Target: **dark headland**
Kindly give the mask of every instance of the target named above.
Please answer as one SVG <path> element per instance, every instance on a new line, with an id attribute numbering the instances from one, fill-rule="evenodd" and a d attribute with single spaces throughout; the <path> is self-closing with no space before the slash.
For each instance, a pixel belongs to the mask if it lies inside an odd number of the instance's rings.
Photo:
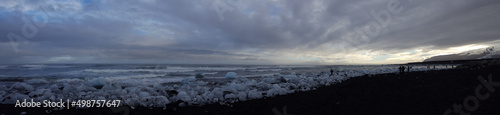
<path id="1" fill-rule="evenodd" d="M 108 114 L 160 114 L 164 115 L 179 114 L 226 114 L 237 115 L 241 114 L 256 115 L 291 115 L 358 114 L 423 114 L 425 115 L 444 114 L 448 111 L 450 115 L 460 114 L 459 112 L 474 114 L 500 114 L 500 86 L 494 86 L 495 81 L 500 83 L 500 63 L 495 60 L 481 60 L 479 61 L 473 61 L 463 62 L 464 66 L 460 66 L 454 69 L 431 71 L 412 72 L 401 74 L 394 73 L 355 77 L 334 85 L 317 88 L 316 90 L 304 92 L 300 92 L 271 98 L 260 99 L 234 103 L 229 106 L 227 105 L 213 104 L 200 107 L 177 107 L 173 106 L 166 108 L 144 108 L 140 107 L 133 109 L 129 107 L 115 108 L 96 108 L 84 109 L 54 110 L 51 108 L 14 108 L 14 105 L 0 105 L 0 114 L 10 115 L 13 114 L 17 115 L 24 111 L 28 114 L 83 114 L 87 115 Z M 489 87 L 479 80 L 481 78 L 488 80 L 490 74 L 494 83 Z M 428 63 L 418 63 L 421 64 L 430 64 Z"/>

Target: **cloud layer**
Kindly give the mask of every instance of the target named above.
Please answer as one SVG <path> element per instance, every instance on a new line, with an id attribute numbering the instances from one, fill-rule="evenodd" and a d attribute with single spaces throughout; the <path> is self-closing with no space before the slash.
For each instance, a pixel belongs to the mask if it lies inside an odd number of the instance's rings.
<path id="1" fill-rule="evenodd" d="M 341 0 L 259 0 L 255 1 L 235 0 L 213 0 L 191 1 L 186 0 L 104 1 L 85 0 L 81 1 L 63 0 L 48 1 L 18 0 L 8 0 L 0 4 L 0 33 L 1 37 L 0 42 L 0 63 L 165 63 L 220 64 L 368 64 L 401 63 L 419 61 L 432 56 L 464 52 L 479 46 L 495 46 L 499 44 L 500 26 L 500 2 L 493 0 L 482 0 L 478 1 L 464 0 L 425 1 L 407 0 L 368 1 L 356 0 L 347 1 Z M 380 19 L 387 21 L 386 25 L 381 25 L 372 11 L 378 14 L 388 11 L 389 15 L 380 16 Z M 398 14 L 390 11 L 394 6 L 402 10 Z M 25 38 L 28 42 L 17 42 L 19 37 Z M 17 50 L 12 46 L 18 43 Z M 377 24 L 382 27 L 378 28 L 372 24 Z M 376 31 L 376 35 L 368 33 Z"/>

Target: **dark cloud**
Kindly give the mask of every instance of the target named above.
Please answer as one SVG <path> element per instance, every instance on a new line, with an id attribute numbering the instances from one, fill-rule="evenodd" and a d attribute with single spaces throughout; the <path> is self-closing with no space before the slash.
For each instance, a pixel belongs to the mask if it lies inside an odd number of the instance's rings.
<path id="1" fill-rule="evenodd" d="M 107 1 L 49 1 L 45 2 L 33 1 L 10 1 L 0 4 L 0 35 L 4 36 L 0 41 L 0 63 L 67 63 L 63 60 L 59 62 L 56 59 L 68 59 L 60 57 L 71 57 L 71 62 L 88 63 L 210 63 L 294 64 L 356 63 L 382 57 L 398 58 L 396 54 L 410 51 L 439 49 L 474 44 L 480 44 L 498 40 L 500 23 L 496 23 L 500 18 L 500 2 L 492 0 L 471 1 L 467 0 L 424 1 L 408 0 L 400 0 L 400 5 L 403 11 L 397 14 L 391 14 L 390 24 L 380 29 L 380 33 L 367 39 L 355 39 L 356 28 L 362 28 L 371 21 L 378 22 L 369 12 L 387 10 L 389 1 L 337 0 L 315 0 L 311 1 L 297 0 L 254 1 L 228 0 L 189 1 L 185 0 Z M 32 15 L 39 16 L 46 13 L 48 21 L 43 27 L 36 26 L 38 33 L 26 43 L 19 45 L 19 52 L 15 53 L 7 36 L 11 32 L 23 37 L 23 17 L 33 20 Z M 220 4 L 228 6 L 221 18 L 215 9 Z M 419 58 L 436 54 L 427 54 L 423 51 L 408 53 Z M 359 57 L 367 59 L 359 61 L 352 60 Z M 383 63 L 393 63 L 389 59 Z"/>

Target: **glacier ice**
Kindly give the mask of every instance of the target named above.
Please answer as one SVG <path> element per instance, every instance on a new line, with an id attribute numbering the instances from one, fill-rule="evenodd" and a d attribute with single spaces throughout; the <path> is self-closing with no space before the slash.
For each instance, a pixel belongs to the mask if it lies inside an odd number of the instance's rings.
<path id="1" fill-rule="evenodd" d="M 225 78 L 233 79 L 237 77 L 237 74 L 234 72 L 228 72 L 225 76 Z"/>

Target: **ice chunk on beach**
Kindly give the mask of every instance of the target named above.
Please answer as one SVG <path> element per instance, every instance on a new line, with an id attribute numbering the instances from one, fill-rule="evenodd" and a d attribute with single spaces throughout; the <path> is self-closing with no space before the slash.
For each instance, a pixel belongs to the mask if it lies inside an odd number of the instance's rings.
<path id="1" fill-rule="evenodd" d="M 78 88 L 77 86 L 77 91 L 81 92 L 84 91 L 92 91 L 96 90 L 96 88 L 82 84 L 82 86 L 81 84 Z"/>
<path id="2" fill-rule="evenodd" d="M 177 98 L 179 100 L 183 100 L 181 101 L 187 102 L 191 100 L 191 98 L 186 92 L 182 91 L 178 93 Z"/>
<path id="3" fill-rule="evenodd" d="M 20 91 L 32 91 L 34 90 L 33 86 L 29 85 L 25 83 L 21 83 L 17 82 L 13 85 L 12 85 L 11 89 L 14 89 Z"/>
<path id="4" fill-rule="evenodd" d="M 143 97 L 140 101 L 140 105 L 148 107 L 148 106 L 153 107 L 164 107 L 165 105 L 170 103 L 169 99 L 164 96 L 150 96 L 146 97 Z"/>
<path id="5" fill-rule="evenodd" d="M 150 93 L 146 92 L 140 92 L 139 95 L 141 97 L 149 97 L 150 95 Z"/>
<path id="6" fill-rule="evenodd" d="M 107 82 L 106 78 L 102 77 L 98 77 L 100 78 L 95 78 L 88 81 L 88 83 L 92 85 L 93 86 L 102 86 L 106 84 Z"/>
<path id="7" fill-rule="evenodd" d="M 46 92 L 52 92 L 48 89 L 38 89 L 34 91 L 29 94 L 31 96 L 36 95 L 40 96 L 38 95 L 42 95 Z"/>
<path id="8" fill-rule="evenodd" d="M 9 93 L 11 94 L 7 94 L 5 97 L 7 98 L 4 98 L 3 103 L 8 103 L 12 104 L 16 102 L 18 100 L 30 99 L 31 98 L 27 95 L 22 94 L 18 93 Z"/>
<path id="9" fill-rule="evenodd" d="M 196 78 L 186 78 L 181 81 L 183 84 L 190 84 L 196 82 Z"/>
<path id="10" fill-rule="evenodd" d="M 232 79 L 237 78 L 237 74 L 234 72 L 229 72 L 225 75 L 225 79 L 226 78 Z"/>
<path id="11" fill-rule="evenodd" d="M 272 97 L 278 95 L 283 95 L 287 93 L 287 89 L 283 88 L 277 84 L 274 84 L 272 89 L 268 90 L 267 95 L 268 97 Z"/>
<path id="12" fill-rule="evenodd" d="M 236 95 L 231 93 L 232 94 L 229 94 L 225 95 L 225 98 L 228 99 L 234 99 L 238 97 Z"/>
<path id="13" fill-rule="evenodd" d="M 120 85 L 110 84 L 106 84 L 100 89 L 103 90 L 110 90 L 121 89 L 121 86 Z"/>
<path id="14" fill-rule="evenodd" d="M 246 101 L 247 99 L 247 93 L 243 91 L 242 92 L 238 92 L 237 96 L 240 101 Z"/>
<path id="15" fill-rule="evenodd" d="M 289 82 L 296 83 L 300 82 L 299 78 L 297 76 L 293 71 L 292 74 L 288 75 L 279 75 L 280 80 L 283 82 Z"/>
<path id="16" fill-rule="evenodd" d="M 217 98 L 221 98 L 222 99 L 223 98 L 223 94 L 224 94 L 222 90 L 219 88 L 214 88 L 212 91 L 214 97 Z"/>
<path id="17" fill-rule="evenodd" d="M 251 90 L 250 92 L 249 90 L 248 97 L 250 99 L 257 99 L 262 98 L 263 95 L 261 94 L 263 93 L 256 90 Z"/>
<path id="18" fill-rule="evenodd" d="M 232 88 L 230 89 L 234 89 L 238 91 L 244 91 L 247 87 L 247 85 L 245 84 L 232 83 L 228 86 Z"/>
<path id="19" fill-rule="evenodd" d="M 74 86 L 67 83 L 64 83 L 63 85 L 64 87 L 62 91 L 65 92 L 70 92 L 76 90 L 76 88 Z"/>

